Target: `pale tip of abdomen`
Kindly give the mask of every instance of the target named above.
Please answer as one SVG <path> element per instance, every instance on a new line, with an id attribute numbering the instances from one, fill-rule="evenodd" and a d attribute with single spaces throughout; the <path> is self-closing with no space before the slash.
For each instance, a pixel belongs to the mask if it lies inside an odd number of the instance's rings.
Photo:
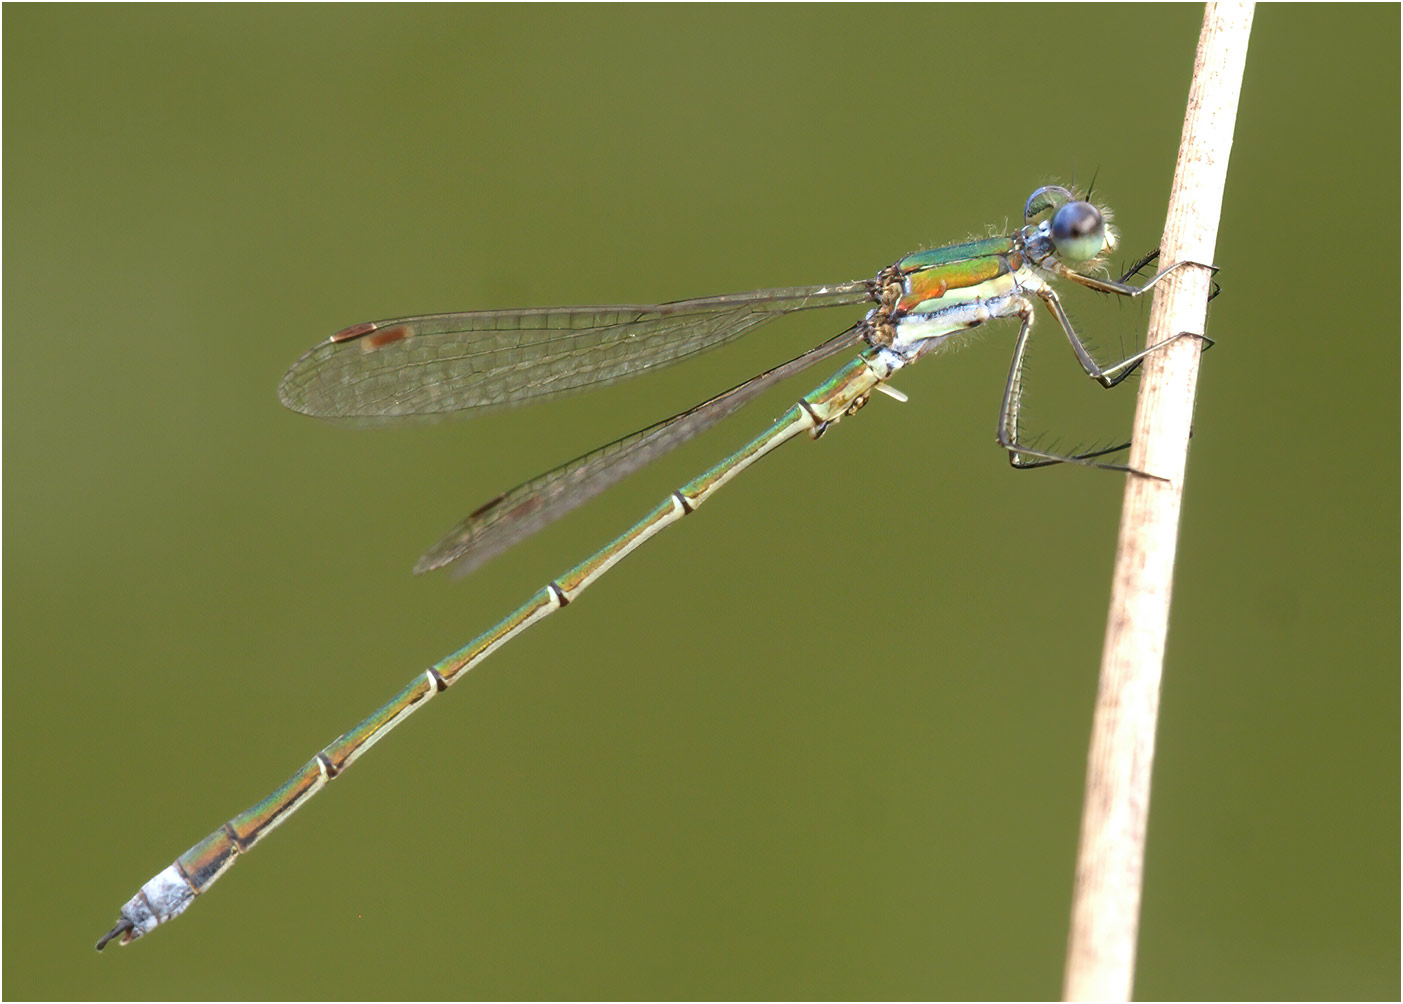
<path id="1" fill-rule="evenodd" d="M 150 880 L 121 909 L 122 918 L 95 946 L 100 952 L 110 940 L 118 939 L 119 944 L 125 945 L 149 932 L 162 923 L 179 915 L 193 902 L 196 893 L 177 865 L 172 864 Z"/>

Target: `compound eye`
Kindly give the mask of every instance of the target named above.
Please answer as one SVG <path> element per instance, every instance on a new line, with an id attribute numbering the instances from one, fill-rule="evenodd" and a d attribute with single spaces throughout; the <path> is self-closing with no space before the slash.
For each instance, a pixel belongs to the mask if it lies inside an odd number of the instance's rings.
<path id="1" fill-rule="evenodd" d="M 1100 211 L 1088 202 L 1076 201 L 1064 205 L 1057 210 L 1052 219 L 1050 228 L 1052 241 L 1060 258 L 1075 262 L 1088 261 L 1106 249 L 1106 226 Z"/>

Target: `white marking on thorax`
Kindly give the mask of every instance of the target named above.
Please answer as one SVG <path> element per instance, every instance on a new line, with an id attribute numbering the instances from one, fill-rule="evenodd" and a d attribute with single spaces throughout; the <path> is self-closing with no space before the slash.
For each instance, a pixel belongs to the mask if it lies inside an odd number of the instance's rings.
<path id="1" fill-rule="evenodd" d="M 952 290 L 938 299 L 927 301 L 931 309 L 912 313 L 899 319 L 895 326 L 893 348 L 907 355 L 913 352 L 924 354 L 990 320 L 1014 316 L 1047 285 L 1028 265 L 1018 270 L 966 289 Z"/>

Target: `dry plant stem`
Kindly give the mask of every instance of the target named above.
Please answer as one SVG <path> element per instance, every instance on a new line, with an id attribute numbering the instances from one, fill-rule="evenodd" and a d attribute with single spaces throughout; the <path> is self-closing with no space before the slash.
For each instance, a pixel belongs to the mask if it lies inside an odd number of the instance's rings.
<path id="1" fill-rule="evenodd" d="M 1129 1000 L 1132 988 L 1155 731 L 1185 467 L 1201 347 L 1200 339 L 1189 337 L 1149 356 L 1144 364 L 1129 465 L 1162 478 L 1128 477 L 1090 750 L 1064 989 L 1066 1000 Z M 1253 4 L 1208 4 L 1199 43 L 1160 261 L 1212 263 Z M 1211 281 L 1209 269 L 1186 265 L 1156 288 L 1146 344 L 1155 344 L 1182 332 L 1202 333 Z"/>

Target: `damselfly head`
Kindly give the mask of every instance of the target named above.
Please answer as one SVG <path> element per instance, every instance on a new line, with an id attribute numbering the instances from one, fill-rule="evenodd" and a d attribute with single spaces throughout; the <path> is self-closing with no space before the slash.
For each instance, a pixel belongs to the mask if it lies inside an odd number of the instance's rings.
<path id="1" fill-rule="evenodd" d="M 1063 186 L 1044 186 L 1033 192 L 1025 205 L 1025 222 L 1037 225 L 1051 242 L 1058 257 L 1070 264 L 1085 263 L 1115 249 L 1116 233 L 1108 222 L 1109 213 L 1086 201 L 1078 199 L 1073 192 Z"/>

